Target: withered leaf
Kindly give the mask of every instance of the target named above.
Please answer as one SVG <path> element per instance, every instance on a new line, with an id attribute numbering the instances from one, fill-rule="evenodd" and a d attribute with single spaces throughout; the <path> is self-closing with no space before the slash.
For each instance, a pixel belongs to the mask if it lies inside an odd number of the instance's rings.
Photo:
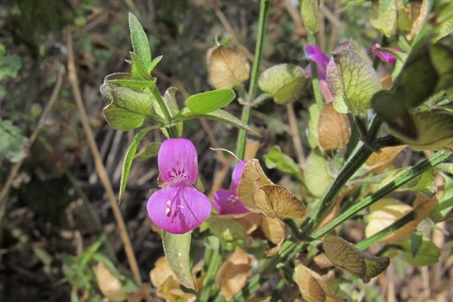
<path id="1" fill-rule="evenodd" d="M 334 150 L 345 147 L 349 141 L 350 135 L 351 137 L 351 132 L 348 117 L 344 114 L 340 113 L 333 108 L 333 103 L 329 103 L 324 106 L 319 117 L 318 124 L 318 140 L 320 148 L 326 151 Z"/>

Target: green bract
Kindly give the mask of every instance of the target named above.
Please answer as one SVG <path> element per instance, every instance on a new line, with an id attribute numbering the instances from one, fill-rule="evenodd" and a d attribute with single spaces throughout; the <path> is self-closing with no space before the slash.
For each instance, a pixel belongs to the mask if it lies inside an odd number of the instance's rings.
<path id="1" fill-rule="evenodd" d="M 299 98 L 309 81 L 305 74 L 303 69 L 299 66 L 288 64 L 280 64 L 270 68 L 263 72 L 259 78 L 258 83 L 260 89 L 272 96 L 277 104 L 286 104 L 294 101 Z"/>

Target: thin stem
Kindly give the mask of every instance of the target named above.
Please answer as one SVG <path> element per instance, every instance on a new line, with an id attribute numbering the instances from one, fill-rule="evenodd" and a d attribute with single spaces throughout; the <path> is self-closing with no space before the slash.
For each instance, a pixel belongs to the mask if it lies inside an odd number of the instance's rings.
<path id="1" fill-rule="evenodd" d="M 179 136 L 176 126 L 171 124 L 172 122 L 172 116 L 169 109 L 157 88 L 156 84 L 154 86 L 150 88 L 150 89 L 156 100 L 160 108 L 161 109 L 167 124 L 169 124 L 170 125 L 165 127 L 167 130 L 170 137 L 171 138 L 178 138 Z"/>
<path id="2" fill-rule="evenodd" d="M 407 214 L 401 218 L 372 236 L 361 241 L 355 245 L 355 247 L 361 250 L 363 250 L 367 248 L 376 242 L 380 240 L 393 233 L 408 223 L 415 220 L 417 215 L 416 215 L 415 211 L 412 211 Z"/>
<path id="3" fill-rule="evenodd" d="M 436 153 L 429 158 L 408 170 L 395 180 L 391 182 L 376 192 L 363 199 L 340 215 L 320 230 L 313 234 L 312 238 L 319 239 L 360 211 L 386 196 L 417 176 L 437 165 L 453 157 L 453 152 L 441 151 Z"/>
<path id="4" fill-rule="evenodd" d="M 294 148 L 295 149 L 298 160 L 299 165 L 303 165 L 305 161 L 304 151 L 303 148 L 301 140 L 297 123 L 297 119 L 295 113 L 292 102 L 286 105 L 288 116 L 291 132 Z"/>
<path id="5" fill-rule="evenodd" d="M 260 13 L 259 18 L 257 38 L 255 50 L 255 59 L 253 64 L 250 83 L 248 97 L 243 108 L 241 118 L 242 122 L 248 125 L 250 121 L 251 109 L 251 105 L 254 101 L 257 89 L 259 70 L 262 54 L 265 32 L 267 16 L 270 0 L 261 0 L 260 5 Z M 246 142 L 246 131 L 241 129 L 239 132 L 237 144 L 237 157 L 242 160 L 244 158 Z"/>
<path id="6" fill-rule="evenodd" d="M 316 104 L 317 104 L 321 111 L 324 105 L 324 104 L 321 92 L 316 63 L 312 60 L 310 60 L 310 65 L 312 73 L 312 85 Z M 316 38 L 314 33 L 310 32 L 308 35 L 307 40 L 308 38 L 308 44 L 312 45 L 310 44 L 316 45 Z"/>
<path id="7" fill-rule="evenodd" d="M 200 295 L 200 301 L 208 301 L 211 294 L 211 289 L 215 279 L 217 271 L 221 263 L 222 257 L 221 253 L 216 252 L 212 252 L 209 263 L 208 269 L 205 277 L 203 280 L 203 288 Z"/>

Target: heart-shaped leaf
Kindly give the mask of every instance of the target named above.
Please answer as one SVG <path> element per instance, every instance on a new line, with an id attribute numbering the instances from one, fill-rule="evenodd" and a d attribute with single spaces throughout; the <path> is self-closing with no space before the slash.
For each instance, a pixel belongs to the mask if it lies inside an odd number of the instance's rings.
<path id="1" fill-rule="evenodd" d="M 149 116 L 154 102 L 150 95 L 134 91 L 128 88 L 122 87 L 115 87 L 109 91 L 113 100 L 109 105 L 104 108 L 103 113 L 106 120 L 114 129 L 125 131 L 140 127 L 143 123 L 145 118 Z"/>
<path id="2" fill-rule="evenodd" d="M 224 107 L 230 103 L 236 96 L 235 92 L 232 89 L 226 88 L 197 94 L 190 96 L 186 101 L 186 105 L 192 112 L 200 114 L 204 114 L 212 112 L 216 110 Z"/>
<path id="3" fill-rule="evenodd" d="M 323 246 L 325 254 L 334 265 L 362 279 L 363 283 L 367 283 L 386 269 L 390 263 L 389 257 L 377 257 L 365 252 L 361 251 L 348 242 L 339 237 L 331 235 L 327 235 L 323 240 Z"/>
<path id="4" fill-rule="evenodd" d="M 295 101 L 302 93 L 310 80 L 305 75 L 304 71 L 300 66 L 289 64 L 278 64 L 266 70 L 260 75 L 258 83 L 260 89 L 272 96 L 277 104 L 286 104 Z"/>
<path id="5" fill-rule="evenodd" d="M 381 82 L 372 66 L 359 55 L 354 49 L 352 40 L 338 46 L 332 53 L 332 57 L 327 68 L 327 83 L 334 99 L 334 105 L 336 110 L 342 113 L 346 113 L 343 103 L 347 105 L 348 111 L 356 115 L 371 107 L 370 101 L 373 94 L 381 89 Z"/>

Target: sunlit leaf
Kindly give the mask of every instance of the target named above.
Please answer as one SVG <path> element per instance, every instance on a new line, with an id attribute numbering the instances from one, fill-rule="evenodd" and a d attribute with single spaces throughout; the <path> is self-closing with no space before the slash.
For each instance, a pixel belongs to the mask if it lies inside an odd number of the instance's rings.
<path id="1" fill-rule="evenodd" d="M 174 277 L 176 280 L 176 276 L 172 270 L 170 266 L 166 257 L 161 257 L 155 262 L 154 267 L 150 272 L 150 279 L 155 288 L 159 288 L 168 278 L 169 277 Z"/>
<path id="2" fill-rule="evenodd" d="M 378 172 L 382 171 L 394 162 L 402 150 L 404 150 L 406 146 L 405 145 L 399 146 L 382 148 L 379 153 L 375 152 L 369 157 L 365 164 L 371 172 Z"/>
<path id="3" fill-rule="evenodd" d="M 370 279 L 377 276 L 387 268 L 390 262 L 388 257 L 377 257 L 365 252 L 359 250 L 350 243 L 337 236 L 327 235 L 323 240 L 323 247 L 326 255 L 334 265 L 362 279 L 363 283 L 368 283 Z"/>
<path id="4" fill-rule="evenodd" d="M 284 241 L 285 237 L 285 231 L 286 227 L 284 223 L 279 219 L 277 218 L 263 217 L 260 224 L 261 229 L 266 237 L 267 238 L 273 243 L 277 245 L 281 245 Z"/>
<path id="5" fill-rule="evenodd" d="M 227 241 L 244 240 L 247 236 L 246 230 L 241 225 L 241 224 L 230 218 L 221 216 L 213 216 L 208 219 L 209 228 L 214 235 L 218 237 Z"/>
<path id="6" fill-rule="evenodd" d="M 333 103 L 329 103 L 324 106 L 319 117 L 318 124 L 318 142 L 321 149 L 325 151 L 335 150 L 340 148 L 344 148 L 348 144 L 351 133 L 349 121 L 346 115 L 338 112 L 333 108 Z"/>
<path id="7" fill-rule="evenodd" d="M 299 98 L 310 80 L 306 77 L 303 68 L 299 66 L 290 64 L 280 64 L 269 68 L 260 75 L 258 82 L 260 89 L 272 96 L 277 104 L 286 104 L 294 101 Z"/>
<path id="8" fill-rule="evenodd" d="M 212 112 L 216 110 L 224 107 L 230 103 L 236 96 L 235 92 L 231 88 L 221 89 L 197 94 L 190 96 L 186 101 L 186 105 L 191 111 L 195 113 L 204 114 Z"/>
<path id="9" fill-rule="evenodd" d="M 411 1 L 408 6 L 409 16 L 410 22 L 412 23 L 410 27 L 410 32 L 405 36 L 409 40 L 413 40 L 423 27 L 425 24 L 426 18 L 429 12 L 429 5 L 428 0 L 418 0 L 416 1 Z"/>
<path id="10" fill-rule="evenodd" d="M 376 73 L 370 64 L 366 61 L 355 51 L 351 40 L 338 46 L 332 53 L 332 57 L 327 68 L 327 83 L 334 99 L 334 106 L 337 111 L 345 114 L 343 103 L 347 105 L 348 111 L 356 115 L 365 110 L 371 108 L 370 102 L 372 95 L 381 89 L 381 83 Z"/>
<path id="11" fill-rule="evenodd" d="M 249 273 L 253 263 L 253 259 L 251 259 L 245 251 L 238 247 L 236 247 L 233 254 L 230 255 L 226 260 L 220 267 L 218 271 L 215 279 L 215 283 L 220 290 L 223 295 L 227 300 L 231 299 L 234 295 L 242 289 L 246 283 Z"/>
<path id="12" fill-rule="evenodd" d="M 317 152 L 314 149 L 307 158 L 305 163 L 304 176 L 305 182 L 307 187 L 312 194 L 316 196 L 322 196 L 327 190 L 330 186 L 333 180 L 326 162 L 324 158 Z"/>
<path id="13" fill-rule="evenodd" d="M 393 0 L 389 1 L 385 1 L 373 0 L 370 12 L 370 21 L 371 25 L 382 32 L 385 36 L 389 37 L 393 35 L 396 31 L 397 27 L 398 10 L 398 6 L 397 1 Z"/>
<path id="14" fill-rule="evenodd" d="M 134 51 L 140 60 L 142 66 L 144 70 L 147 70 L 151 63 L 151 53 L 149 45 L 147 36 L 137 18 L 131 13 L 129 13 L 129 22 L 130 32 L 133 48 Z"/>
<path id="15" fill-rule="evenodd" d="M 183 285 L 188 288 L 194 289 L 194 282 L 193 277 L 191 272 L 189 252 L 190 252 L 191 236 L 191 232 L 179 235 L 169 233 L 165 231 L 162 231 L 162 241 L 166 257 L 167 257 L 170 266 L 181 283 Z"/>
<path id="16" fill-rule="evenodd" d="M 262 157 L 265 163 L 267 168 L 271 169 L 275 168 L 283 172 L 288 173 L 292 175 L 300 175 L 301 172 L 298 166 L 291 157 L 283 153 L 278 146 L 274 146 L 267 154 Z"/>
<path id="17" fill-rule="evenodd" d="M 255 206 L 253 199 L 253 194 L 255 186 L 255 183 L 258 179 L 262 185 L 269 184 L 267 185 L 273 184 L 267 177 L 264 173 L 257 159 L 251 159 L 245 164 L 241 178 L 238 187 L 238 197 L 248 209 L 254 212 L 260 213 L 260 209 Z"/>
<path id="18" fill-rule="evenodd" d="M 221 46 L 216 46 L 208 50 L 207 57 L 209 75 L 213 85 L 216 89 L 231 88 L 238 86 L 249 78 L 250 66 L 245 56 L 237 50 L 227 46 L 219 45 Z"/>

